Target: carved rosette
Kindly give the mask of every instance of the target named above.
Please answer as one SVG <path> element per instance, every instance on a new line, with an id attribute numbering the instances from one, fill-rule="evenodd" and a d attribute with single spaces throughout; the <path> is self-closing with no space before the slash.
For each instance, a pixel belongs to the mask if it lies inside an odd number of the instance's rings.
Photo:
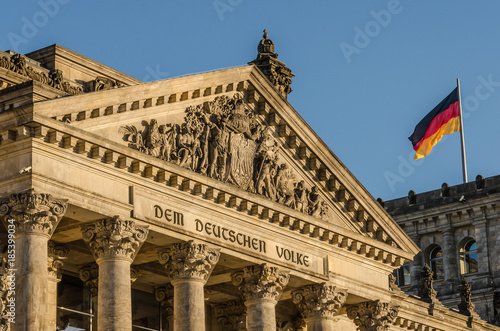
<path id="1" fill-rule="evenodd" d="M 53 198 L 50 194 L 38 193 L 34 193 L 33 189 L 22 193 L 15 193 L 6 198 L 0 200 L 0 217 L 6 226 L 9 224 L 14 224 L 16 228 L 16 234 L 32 234 L 37 233 L 46 236 L 50 238 L 59 222 L 64 215 L 67 209 L 67 200 L 57 199 Z"/>
<path id="2" fill-rule="evenodd" d="M 61 277 L 60 272 L 60 268 L 63 266 L 64 262 L 67 258 L 69 253 L 69 249 L 63 246 L 57 245 L 52 241 L 48 241 L 48 267 L 49 277 L 60 279 Z"/>
<path id="3" fill-rule="evenodd" d="M 173 304 L 174 290 L 172 285 L 168 284 L 166 286 L 156 287 L 155 286 L 154 293 L 155 297 L 158 302 L 164 307 L 166 314 L 167 318 L 173 316 Z"/>
<path id="4" fill-rule="evenodd" d="M 206 282 L 212 271 L 219 259 L 220 253 L 219 249 L 210 248 L 204 244 L 198 244 L 191 240 L 187 242 L 173 244 L 159 251 L 157 255 L 160 263 L 165 265 L 166 274 L 171 280 L 188 279 L 198 279 Z"/>
<path id="5" fill-rule="evenodd" d="M 107 219 L 99 220 L 92 224 L 81 227 L 84 241 L 88 244 L 96 260 L 107 258 L 112 258 L 123 257 L 133 261 L 139 249 L 147 237 L 149 231 L 147 226 L 142 226 L 136 225 L 134 221 L 128 220 L 122 220 L 117 216 Z"/>
<path id="6" fill-rule="evenodd" d="M 91 264 L 83 267 L 79 269 L 79 275 L 80 279 L 84 282 L 84 285 L 90 289 L 91 296 L 95 299 L 98 295 L 98 286 L 99 272 L 99 268 L 97 264 L 93 263 Z"/>
<path id="7" fill-rule="evenodd" d="M 242 301 L 229 301 L 227 302 L 213 305 L 214 313 L 217 320 L 222 326 L 223 330 L 232 331 L 242 330 L 246 330 L 246 307 Z"/>
<path id="8" fill-rule="evenodd" d="M 378 331 L 389 330 L 389 326 L 398 315 L 398 308 L 393 306 L 389 303 L 385 303 L 377 300 L 375 301 L 365 302 L 347 307 L 347 315 L 355 324 L 358 328 L 359 331 Z"/>
<path id="9" fill-rule="evenodd" d="M 304 287 L 294 291 L 291 293 L 293 302 L 296 304 L 304 319 L 313 317 L 332 318 L 337 314 L 347 298 L 347 291 L 338 289 L 333 285 L 326 283 L 315 284 Z"/>
<path id="10" fill-rule="evenodd" d="M 260 300 L 271 300 L 276 302 L 278 300 L 289 281 L 289 273 L 280 271 L 278 267 L 273 267 L 265 264 L 246 267 L 241 271 L 236 272 L 231 275 L 232 282 L 240 291 L 245 301 Z"/>

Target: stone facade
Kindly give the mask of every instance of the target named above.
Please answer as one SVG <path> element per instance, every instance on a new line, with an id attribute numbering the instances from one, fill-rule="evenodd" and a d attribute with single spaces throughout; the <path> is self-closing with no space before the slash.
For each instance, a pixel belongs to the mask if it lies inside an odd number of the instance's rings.
<path id="1" fill-rule="evenodd" d="M 0 217 L 5 227 L 0 230 L 0 242 L 4 248 L 0 268 L 0 330 L 176 330 L 180 331 L 267 330 L 499 330 L 474 314 L 474 288 L 462 283 L 461 312 L 444 307 L 438 300 L 425 300 L 403 293 L 394 283 L 392 272 L 412 260 L 420 250 L 358 182 L 286 101 L 293 74 L 278 57 L 266 30 L 255 60 L 242 67 L 148 83 L 144 83 L 57 45 L 27 54 L 0 53 Z M 451 251 L 453 237 L 448 234 L 448 246 Z"/>
<path id="2" fill-rule="evenodd" d="M 431 264 L 434 260 L 434 286 L 437 293 L 435 297 L 446 306 L 458 309 L 467 315 L 472 303 L 474 311 L 484 320 L 498 325 L 500 320 L 499 292 L 497 290 L 500 284 L 500 262 L 496 249 L 500 241 L 499 215 L 496 210 L 500 195 L 500 176 L 484 178 L 478 174 L 476 181 L 451 187 L 445 182 L 439 190 L 417 194 L 411 190 L 408 197 L 384 202 L 380 201 L 401 227 L 421 248 L 421 253 L 404 267 L 407 275 L 405 284 L 403 270 L 399 272 L 399 287 L 407 293 L 418 295 L 422 285 L 420 272 L 425 264 Z M 464 280 L 471 288 L 468 293 L 471 303 L 464 302 L 460 295 Z M 433 253 L 440 252 L 437 257 Z"/>

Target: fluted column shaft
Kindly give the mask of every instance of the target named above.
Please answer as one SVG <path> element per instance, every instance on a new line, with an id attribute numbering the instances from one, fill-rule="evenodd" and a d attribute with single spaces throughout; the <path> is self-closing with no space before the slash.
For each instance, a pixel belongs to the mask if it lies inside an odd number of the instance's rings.
<path id="1" fill-rule="evenodd" d="M 132 331 L 131 287 L 131 264 L 142 244 L 146 239 L 148 232 L 147 227 L 135 225 L 134 221 L 122 220 L 117 216 L 109 219 L 101 220 L 82 228 L 83 237 L 89 246 L 99 267 L 98 286 L 98 330 L 115 331 Z"/>
<path id="2" fill-rule="evenodd" d="M 174 330 L 205 330 L 205 312 L 204 289 L 205 281 L 196 279 L 179 279 L 171 281 L 174 288 Z"/>
<path id="3" fill-rule="evenodd" d="M 16 304 L 16 324 L 11 324 L 13 331 L 30 330 L 43 330 L 48 324 L 46 312 L 48 293 L 47 285 L 48 281 L 47 258 L 47 251 L 48 237 L 37 235 L 26 235 L 16 239 L 16 249 L 17 253 L 16 258 Z M 22 249 L 17 249 L 17 247 L 22 247 Z"/>
<path id="4" fill-rule="evenodd" d="M 173 310 L 174 308 L 174 331 L 201 331 L 205 330 L 205 313 L 204 286 L 217 262 L 220 254 L 219 250 L 211 248 L 204 244 L 198 244 L 193 241 L 189 241 L 184 243 L 174 244 L 158 252 L 158 258 L 160 262 L 165 265 L 165 271 L 170 280 L 174 290 Z"/>
<path id="5" fill-rule="evenodd" d="M 234 285 L 238 287 L 245 301 L 245 305 L 247 308 L 247 331 L 276 331 L 276 326 L 275 307 L 281 295 L 289 280 L 289 274 L 281 271 L 277 268 L 263 264 L 244 268 L 243 270 L 232 274 L 232 281 Z"/>
<path id="6" fill-rule="evenodd" d="M 15 314 L 15 323 L 11 323 L 11 331 L 32 331 L 47 330 L 48 326 L 47 309 L 48 287 L 48 242 L 60 220 L 66 211 L 68 201 L 55 199 L 49 194 L 39 194 L 31 190 L 23 193 L 14 194 L 7 198 L 0 201 L 0 216 L 9 234 L 12 234 L 12 245 L 15 245 L 15 279 L 16 288 L 15 301 L 16 305 Z"/>
<path id="7" fill-rule="evenodd" d="M 99 259 L 97 262 L 99 266 L 99 286 L 98 307 L 98 311 L 103 312 L 98 315 L 98 330 L 132 330 L 131 288 L 130 269 L 132 261 L 128 259 L 108 258 L 110 259 Z"/>
<path id="8" fill-rule="evenodd" d="M 253 331 L 276 330 L 276 322 L 275 307 L 278 301 L 270 299 L 258 299 L 254 300 L 249 300 L 245 301 L 245 305 L 247 308 L 247 331 Z"/>

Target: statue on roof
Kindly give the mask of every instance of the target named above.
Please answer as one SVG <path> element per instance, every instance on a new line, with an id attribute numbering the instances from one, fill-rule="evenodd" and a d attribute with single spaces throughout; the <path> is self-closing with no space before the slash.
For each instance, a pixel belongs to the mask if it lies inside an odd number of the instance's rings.
<path id="1" fill-rule="evenodd" d="M 290 85 L 294 76 L 289 68 L 286 67 L 286 64 L 278 60 L 278 55 L 275 51 L 275 46 L 273 41 L 268 38 L 268 33 L 265 28 L 263 38 L 258 45 L 258 54 L 256 59 L 248 64 L 255 64 L 269 80 L 271 84 L 275 87 L 282 96 L 286 99 L 288 94 L 292 91 Z"/>

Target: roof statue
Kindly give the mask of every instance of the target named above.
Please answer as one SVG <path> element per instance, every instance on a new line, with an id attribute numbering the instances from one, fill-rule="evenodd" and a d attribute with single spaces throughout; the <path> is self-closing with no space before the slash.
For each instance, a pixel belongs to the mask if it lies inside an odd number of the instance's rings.
<path id="1" fill-rule="evenodd" d="M 286 99 L 288 94 L 292 91 L 290 85 L 294 76 L 289 68 L 286 67 L 286 64 L 278 60 L 278 55 L 275 51 L 274 42 L 268 38 L 268 33 L 265 28 L 263 38 L 258 45 L 258 54 L 256 59 L 248 64 L 255 64 L 269 80 L 274 87 L 278 90 L 282 97 Z"/>

